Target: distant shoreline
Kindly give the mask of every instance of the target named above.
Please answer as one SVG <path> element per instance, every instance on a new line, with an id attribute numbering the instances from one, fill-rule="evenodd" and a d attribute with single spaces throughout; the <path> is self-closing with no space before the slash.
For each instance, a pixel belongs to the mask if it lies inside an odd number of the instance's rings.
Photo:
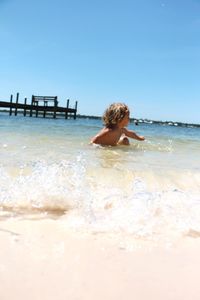
<path id="1" fill-rule="evenodd" d="M 179 122 L 171 121 L 160 121 L 147 119 L 139 118 L 132 118 L 130 119 L 131 123 L 135 123 L 136 125 L 143 124 L 156 124 L 166 126 L 164 125 L 170 126 L 183 127 L 200 128 L 200 124 L 190 123 Z M 99 116 L 87 115 L 77 114 L 76 117 L 80 119 L 96 119 L 100 120 L 103 119 Z M 0 113 L 7 113 L 10 111 L 6 110 L 0 110 Z M 18 113 L 20 114 L 21 112 L 21 114 L 24 113 L 19 111 Z"/>
<path id="2" fill-rule="evenodd" d="M 138 118 L 140 119 L 132 118 L 130 119 L 131 123 L 135 123 L 137 125 L 144 123 L 147 124 L 151 124 L 166 125 L 171 126 L 188 127 L 200 127 L 200 124 L 186 123 L 182 122 L 166 121 L 161 121 L 146 119 Z M 77 114 L 77 118 L 90 119 L 97 119 L 101 120 L 101 117 L 97 116 L 85 115 Z"/>

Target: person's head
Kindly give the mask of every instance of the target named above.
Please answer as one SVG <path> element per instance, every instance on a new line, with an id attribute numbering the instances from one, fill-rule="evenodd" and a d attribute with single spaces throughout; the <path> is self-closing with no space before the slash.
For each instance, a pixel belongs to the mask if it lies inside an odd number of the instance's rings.
<path id="1" fill-rule="evenodd" d="M 109 128 L 115 127 L 115 126 L 120 124 L 123 119 L 127 118 L 127 124 L 124 124 L 125 127 L 128 123 L 129 115 L 129 109 L 127 105 L 123 103 L 113 103 L 108 107 L 104 113 L 103 118 L 104 125 Z"/>

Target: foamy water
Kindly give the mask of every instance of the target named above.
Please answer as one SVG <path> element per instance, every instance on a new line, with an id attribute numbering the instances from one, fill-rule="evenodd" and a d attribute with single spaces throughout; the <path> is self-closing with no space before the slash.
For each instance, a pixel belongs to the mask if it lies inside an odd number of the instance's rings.
<path id="1" fill-rule="evenodd" d="M 89 145 L 90 138 L 101 128 L 101 120 L 61 120 L 28 118 L 0 115 L 0 122 L 0 209 L 0 218 L 4 219 L 13 217 L 22 218 L 42 218 L 46 217 L 57 218 L 64 221 L 65 226 L 73 230 L 100 233 L 128 234 L 145 240 L 170 239 L 186 236 L 200 237 L 200 128 L 186 128 L 148 124 L 142 124 L 138 126 L 130 124 L 130 128 L 145 136 L 147 141 L 143 142 L 132 140 L 129 147 L 102 147 Z"/>

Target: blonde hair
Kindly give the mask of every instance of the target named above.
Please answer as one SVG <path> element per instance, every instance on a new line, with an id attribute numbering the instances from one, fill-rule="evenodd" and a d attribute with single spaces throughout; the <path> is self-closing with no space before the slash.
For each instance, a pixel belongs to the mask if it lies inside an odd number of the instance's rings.
<path id="1" fill-rule="evenodd" d="M 111 128 L 113 127 L 121 121 L 125 116 L 125 115 L 129 113 L 129 109 L 127 105 L 123 103 L 113 103 L 106 109 L 104 113 L 103 118 L 102 117 L 105 126 Z"/>

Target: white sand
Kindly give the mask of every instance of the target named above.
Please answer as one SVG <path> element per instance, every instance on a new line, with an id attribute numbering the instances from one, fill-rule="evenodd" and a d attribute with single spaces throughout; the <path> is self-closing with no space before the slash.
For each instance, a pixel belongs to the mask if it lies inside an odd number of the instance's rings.
<path id="1" fill-rule="evenodd" d="M 35 300 L 69 300 L 81 299 L 88 300 L 133 300 L 148 299 L 177 300 L 200 299 L 200 238 L 186 238 L 170 248 L 158 247 L 149 248 L 144 246 L 131 251 L 124 249 L 114 240 L 107 238 L 103 235 L 92 235 L 69 232 L 60 220 L 23 221 L 11 219 L 0 223 L 0 300 L 24 299 Z"/>

